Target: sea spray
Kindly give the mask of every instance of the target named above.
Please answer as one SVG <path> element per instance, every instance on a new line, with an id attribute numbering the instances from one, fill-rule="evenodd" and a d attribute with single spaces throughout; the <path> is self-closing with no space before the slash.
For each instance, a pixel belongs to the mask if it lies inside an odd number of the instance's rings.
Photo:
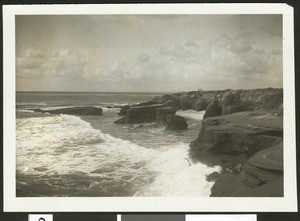
<path id="1" fill-rule="evenodd" d="M 29 190 L 40 196 L 209 196 L 212 183 L 206 182 L 206 175 L 214 171 L 218 171 L 219 167 L 211 168 L 199 163 L 195 165 L 188 160 L 188 143 L 159 143 L 160 148 L 147 148 L 124 139 L 114 137 L 98 129 L 94 129 L 91 124 L 76 116 L 63 115 L 46 116 L 42 117 L 34 117 L 17 119 L 17 189 L 33 187 Z M 155 137 L 161 133 L 161 128 L 153 129 Z"/>
<path id="2" fill-rule="evenodd" d="M 205 113 L 205 111 L 188 110 L 187 110 L 179 110 L 176 112 L 176 116 L 177 115 L 184 117 L 191 118 L 197 120 L 202 120 Z"/>
<path id="3" fill-rule="evenodd" d="M 210 196 L 210 190 L 213 184 L 212 182 L 206 182 L 206 176 L 215 171 L 220 171 L 220 167 L 209 167 L 203 164 L 199 163 L 193 163 L 189 160 L 188 155 L 188 144 L 179 143 L 166 147 L 158 154 L 156 158 L 151 161 L 148 165 L 149 170 L 158 172 L 158 175 L 152 183 L 145 189 L 136 193 L 135 196 Z"/>

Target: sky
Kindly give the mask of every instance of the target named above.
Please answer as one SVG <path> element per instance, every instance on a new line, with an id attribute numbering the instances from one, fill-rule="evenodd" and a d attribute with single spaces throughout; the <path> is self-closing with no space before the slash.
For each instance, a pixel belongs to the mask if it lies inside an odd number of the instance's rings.
<path id="1" fill-rule="evenodd" d="M 169 92 L 197 90 L 242 89 L 273 87 L 282 88 L 283 73 L 282 66 L 282 15 L 277 15 L 17 15 L 16 20 L 16 83 L 17 91 L 64 91 L 107 92 Z"/>

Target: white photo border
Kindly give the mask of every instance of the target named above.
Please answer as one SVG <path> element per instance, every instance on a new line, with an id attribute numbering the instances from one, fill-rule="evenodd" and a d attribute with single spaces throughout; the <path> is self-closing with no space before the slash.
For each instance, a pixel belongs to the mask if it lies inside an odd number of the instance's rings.
<path id="1" fill-rule="evenodd" d="M 296 155 L 295 108 L 294 59 L 294 39 L 293 8 L 285 4 L 248 4 L 242 3 L 240 4 L 130 4 L 82 5 L 9 5 L 3 6 L 3 76 L 4 88 L 3 99 L 4 103 L 3 130 L 4 143 L 3 148 L 3 178 L 4 212 L 73 212 L 79 211 L 90 212 L 293 212 L 297 211 Z M 283 14 L 283 76 L 284 110 L 284 197 L 158 197 L 16 197 L 16 130 L 15 99 L 16 95 L 15 66 L 15 15 L 60 15 L 112 14 L 228 14 Z"/>

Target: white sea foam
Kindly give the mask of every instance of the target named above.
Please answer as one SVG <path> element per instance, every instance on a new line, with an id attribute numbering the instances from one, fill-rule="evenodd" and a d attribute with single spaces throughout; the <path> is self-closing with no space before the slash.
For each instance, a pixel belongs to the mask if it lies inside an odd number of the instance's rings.
<path id="1" fill-rule="evenodd" d="M 177 115 L 190 118 L 198 120 L 202 120 L 205 113 L 205 111 L 201 111 L 189 110 L 179 110 L 176 112 L 176 116 Z"/>
<path id="2" fill-rule="evenodd" d="M 219 168 L 210 168 L 200 163 L 196 164 L 189 162 L 188 157 L 188 144 L 174 144 L 163 147 L 159 149 L 152 149 L 143 147 L 128 141 L 113 137 L 98 130 L 92 128 L 90 124 L 75 116 L 63 115 L 49 117 L 17 119 L 17 171 L 25 174 L 46 175 L 83 173 L 108 179 L 113 183 L 121 183 L 124 181 L 138 187 L 134 196 L 208 196 L 210 193 L 210 189 L 213 183 L 206 182 L 206 175 L 219 170 Z M 98 184 L 92 183 L 91 187 Z"/>
<path id="3" fill-rule="evenodd" d="M 189 160 L 188 155 L 188 144 L 176 144 L 168 147 L 163 151 L 154 159 L 151 162 L 148 166 L 150 170 L 157 171 L 159 174 L 151 184 L 146 189 L 139 191 L 134 195 L 139 196 L 210 196 L 210 190 L 214 182 L 206 182 L 206 176 L 215 171 L 220 171 L 220 167 L 209 167 L 203 164 L 199 163 L 193 163 Z"/>
<path id="4" fill-rule="evenodd" d="M 42 107 L 41 109 L 46 111 L 50 110 L 54 110 L 66 108 L 72 108 L 77 106 L 54 106 L 48 107 L 50 106 L 46 107 Z M 77 107 L 79 107 L 78 105 Z"/>
<path id="5" fill-rule="evenodd" d="M 104 107 L 98 106 L 102 108 L 103 112 L 119 112 L 120 110 L 120 108 L 112 108 Z"/>
<path id="6" fill-rule="evenodd" d="M 28 113 L 34 113 L 34 111 L 33 110 L 21 109 L 17 109 L 17 112 Z"/>
<path id="7" fill-rule="evenodd" d="M 43 103 L 39 102 L 41 103 L 35 102 L 17 102 L 16 105 L 35 105 L 40 106 L 49 105 L 45 103 Z"/>

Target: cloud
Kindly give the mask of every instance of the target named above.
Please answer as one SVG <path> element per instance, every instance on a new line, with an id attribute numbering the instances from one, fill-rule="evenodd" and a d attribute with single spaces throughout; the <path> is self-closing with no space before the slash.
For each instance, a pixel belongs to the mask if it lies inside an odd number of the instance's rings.
<path id="1" fill-rule="evenodd" d="M 238 53 L 238 54 L 242 53 L 246 53 L 252 50 L 252 46 L 246 39 L 242 38 L 240 39 L 232 40 L 231 45 L 231 51 L 234 53 Z"/>
<path id="2" fill-rule="evenodd" d="M 159 83 L 186 83 L 193 84 L 199 81 L 199 87 L 205 87 L 205 82 L 217 84 L 234 81 L 247 81 L 252 84 L 258 81 L 265 81 L 269 76 L 276 77 L 279 83 L 281 77 L 280 70 L 275 71 L 273 67 L 280 67 L 281 63 L 282 54 L 280 50 L 265 50 L 245 39 L 236 37 L 232 39 L 226 35 L 213 41 L 206 42 L 193 40 L 179 41 L 173 41 L 163 46 L 151 54 L 143 52 L 140 53 L 138 60 L 134 62 L 118 61 L 102 70 L 99 75 L 101 80 L 129 83 L 135 82 L 144 84 Z"/>
<path id="3" fill-rule="evenodd" d="M 159 52 L 163 55 L 168 56 L 180 58 L 184 59 L 188 58 L 195 57 L 198 55 L 197 48 L 197 44 L 189 41 L 190 42 L 183 42 L 177 41 L 169 44 L 160 48 Z"/>
<path id="4" fill-rule="evenodd" d="M 135 87 L 142 91 L 145 87 L 153 90 L 188 90 L 200 88 L 213 89 L 236 87 L 245 88 L 267 86 L 282 86 L 282 20 L 281 16 L 267 15 L 214 15 L 158 16 L 159 18 L 152 16 L 133 15 L 107 16 L 55 16 L 23 17 L 17 19 L 17 57 L 16 61 L 17 79 L 51 79 L 55 82 L 63 82 L 80 87 L 86 85 L 86 90 L 90 90 L 89 85 L 93 84 L 98 85 L 101 90 L 125 90 Z M 42 32 L 42 37 L 36 34 Z"/>
<path id="5" fill-rule="evenodd" d="M 58 51 L 45 51 L 29 48 L 25 52 L 23 57 L 17 57 L 16 61 L 17 77 L 30 79 L 31 78 L 39 79 L 49 77 L 58 77 L 75 78 L 79 78 L 83 76 L 84 72 L 83 66 L 86 62 L 81 58 L 77 58 L 79 57 L 75 53 L 68 50 L 67 49 Z"/>
<path id="6" fill-rule="evenodd" d="M 140 52 L 139 59 L 140 61 L 144 63 L 148 61 L 149 61 L 150 58 L 148 54 L 144 52 L 142 52 L 141 54 Z"/>

